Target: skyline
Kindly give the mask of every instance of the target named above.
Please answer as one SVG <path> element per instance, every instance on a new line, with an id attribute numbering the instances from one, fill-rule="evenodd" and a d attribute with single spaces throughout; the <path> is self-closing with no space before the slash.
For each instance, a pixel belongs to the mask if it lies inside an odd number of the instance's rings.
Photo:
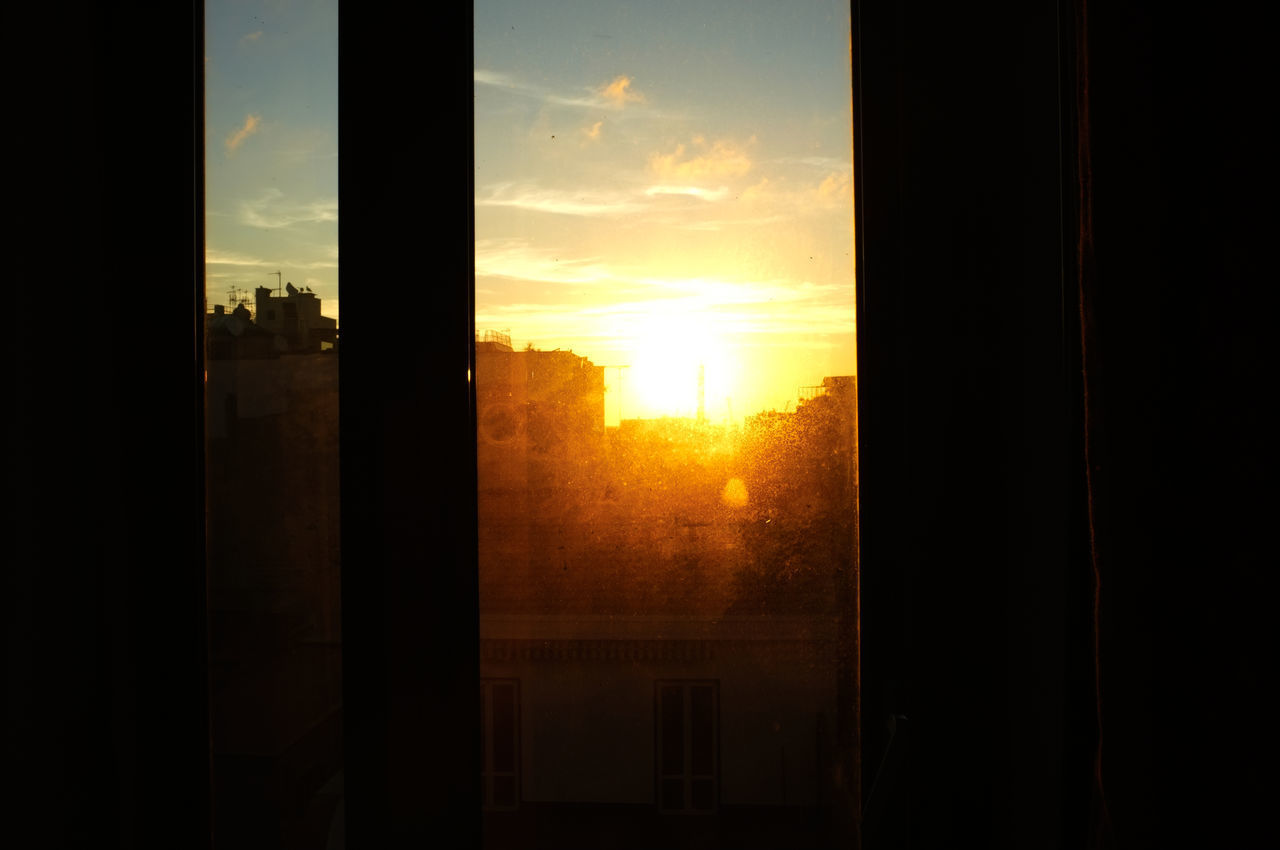
<path id="1" fill-rule="evenodd" d="M 300 3 L 283 0 L 209 0 L 205 6 L 205 124 L 206 290 L 208 304 L 226 303 L 229 288 L 277 287 L 276 271 L 299 288 L 309 286 L 323 302 L 325 315 L 338 319 L 338 57 L 337 0 Z"/>
<path id="2" fill-rule="evenodd" d="M 568 348 L 600 365 L 629 367 L 607 370 L 608 418 L 695 414 L 699 366 L 704 367 L 707 416 L 715 422 L 794 404 L 797 390 L 830 375 L 855 374 L 849 33 L 847 4 L 820 2 L 794 8 L 765 3 L 652 4 L 555 2 L 538 5 L 480 0 L 474 16 L 475 330 L 506 330 L 517 347 Z M 226 303 L 229 288 L 277 287 L 276 272 L 322 299 L 325 315 L 340 319 L 338 272 L 337 0 L 306 4 L 275 0 L 214 0 L 206 6 L 206 264 L 208 303 Z"/>
<path id="3" fill-rule="evenodd" d="M 484 0 L 475 4 L 475 115 L 476 329 L 508 331 L 515 347 L 568 348 L 600 365 L 630 367 L 609 372 L 608 418 L 694 414 L 698 368 L 705 367 L 707 417 L 715 422 L 793 403 L 799 386 L 819 384 L 825 375 L 854 374 L 850 44 L 847 3 L 823 2 L 800 8 L 764 3 L 554 3 L 537 5 Z"/>

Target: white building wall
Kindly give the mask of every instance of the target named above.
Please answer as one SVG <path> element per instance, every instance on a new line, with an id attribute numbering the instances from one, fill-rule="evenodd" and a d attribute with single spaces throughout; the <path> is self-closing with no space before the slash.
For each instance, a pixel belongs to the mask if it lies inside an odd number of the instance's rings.
<path id="1" fill-rule="evenodd" d="M 579 657 L 516 658 L 482 663 L 483 676 L 519 679 L 521 698 L 521 750 L 522 800 L 527 803 L 571 803 L 655 804 L 655 684 L 661 680 L 714 680 L 719 682 L 720 805 L 814 805 L 822 792 L 819 772 L 834 761 L 836 686 L 834 624 L 818 629 L 782 625 L 784 634 L 768 637 L 758 628 L 717 624 L 700 629 L 688 622 L 677 631 L 726 634 L 724 641 L 709 641 L 706 657 L 685 660 L 589 657 L 596 649 L 568 653 Z M 602 632 L 643 632 L 647 624 L 640 618 L 633 622 L 585 629 L 599 640 Z M 615 653 L 644 655 L 644 642 L 628 638 L 615 645 Z M 521 629 L 511 619 L 495 630 L 513 638 Z M 566 640 L 565 629 L 550 629 L 549 640 Z M 648 622 L 655 635 L 673 628 Z"/>

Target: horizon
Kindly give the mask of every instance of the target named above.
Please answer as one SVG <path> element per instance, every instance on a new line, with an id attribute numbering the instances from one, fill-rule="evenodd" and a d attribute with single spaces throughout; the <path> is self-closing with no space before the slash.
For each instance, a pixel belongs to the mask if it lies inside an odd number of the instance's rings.
<path id="1" fill-rule="evenodd" d="M 475 329 L 514 330 L 513 348 L 570 349 L 607 368 L 607 420 L 693 415 L 697 405 L 699 366 L 704 368 L 706 416 L 713 422 L 794 404 L 797 389 L 829 376 L 856 374 L 853 277 L 851 68 L 847 4 L 828 2 L 797 9 L 762 3 L 661 4 L 636 15 L 624 3 L 526 5 L 489 0 L 475 7 Z"/>

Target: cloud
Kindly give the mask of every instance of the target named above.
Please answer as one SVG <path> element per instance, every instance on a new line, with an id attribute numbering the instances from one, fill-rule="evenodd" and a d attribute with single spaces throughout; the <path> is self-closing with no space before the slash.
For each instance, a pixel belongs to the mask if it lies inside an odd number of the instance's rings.
<path id="1" fill-rule="evenodd" d="M 852 215 L 852 172 L 841 169 L 827 173 L 821 180 L 790 180 L 785 177 L 766 177 L 742 190 L 738 198 L 758 215 L 797 217 L 823 216 L 844 210 L 847 215 Z"/>
<path id="2" fill-rule="evenodd" d="M 473 71 L 473 81 L 480 84 L 503 88 L 516 89 L 523 88 L 515 79 L 508 75 L 493 71 L 478 68 Z"/>
<path id="3" fill-rule="evenodd" d="M 233 154 L 249 136 L 257 132 L 259 128 L 261 120 L 259 115 L 254 114 L 250 114 L 246 116 L 244 125 L 231 134 L 226 140 L 226 147 L 229 154 Z"/>
<path id="4" fill-rule="evenodd" d="M 475 244 L 475 270 L 477 279 L 485 277 L 534 282 L 570 284 L 608 284 L 603 289 L 573 290 L 580 295 L 589 291 L 603 294 L 590 296 L 591 301 L 574 303 L 573 309 L 583 314 L 604 315 L 652 312 L 656 303 L 664 304 L 678 312 L 687 309 L 740 311 L 753 312 L 754 319 L 767 319 L 769 311 L 807 311 L 807 307 L 836 306 L 852 303 L 852 286 L 806 280 L 660 276 L 638 274 L 634 268 L 613 264 L 601 256 L 575 256 L 569 248 L 540 246 L 527 239 L 478 239 Z M 485 305 L 487 311 L 501 311 L 531 308 L 529 301 L 521 304 Z M 566 305 L 543 302 L 542 307 L 548 310 L 563 309 Z M 520 290 L 526 300 L 535 290 Z M 816 318 L 806 312 L 806 322 Z"/>
<path id="5" fill-rule="evenodd" d="M 474 252 L 476 275 L 556 283 L 580 284 L 612 279 L 614 274 L 596 257 L 572 257 L 568 251 L 561 252 L 551 248 L 535 248 L 525 240 L 480 239 L 476 241 Z"/>
<path id="6" fill-rule="evenodd" d="M 728 188 L 723 186 L 713 190 L 706 189 L 694 186 L 656 185 L 646 189 L 645 194 L 651 197 L 661 195 L 679 195 L 695 197 L 707 201 L 717 201 L 725 199 L 730 193 Z"/>
<path id="7" fill-rule="evenodd" d="M 585 87 L 573 92 L 556 91 L 518 79 L 508 74 L 484 69 L 474 69 L 473 82 L 478 85 L 497 89 L 535 99 L 548 104 L 586 109 L 617 109 L 626 104 L 643 104 L 647 100 L 641 93 L 630 90 L 631 78 L 621 75 L 611 83 L 593 88 Z"/>
<path id="8" fill-rule="evenodd" d="M 480 207 L 513 207 L 532 211 L 579 216 L 619 215 L 637 211 L 640 207 L 630 195 L 597 191 L 574 191 L 543 189 L 534 185 L 520 185 L 505 183 L 486 186 L 486 194 L 475 197 L 475 206 Z"/>
<path id="9" fill-rule="evenodd" d="M 706 178 L 722 179 L 740 177 L 748 173 L 752 167 L 752 160 L 744 148 L 730 141 L 720 140 L 708 146 L 704 138 L 697 136 L 692 143 L 697 150 L 691 151 L 681 142 L 672 153 L 652 153 L 649 158 L 650 169 L 661 176 L 693 181 Z"/>
<path id="10" fill-rule="evenodd" d="M 519 302 L 495 303 L 486 299 L 476 304 L 476 325 L 517 328 L 529 338 L 566 340 L 589 345 L 624 341 L 659 317 L 681 318 L 703 327 L 715 326 L 722 337 L 763 339 L 792 336 L 791 346 L 820 341 L 823 348 L 832 345 L 830 338 L 847 336 L 852 326 L 853 310 L 852 286 L 819 285 L 806 281 L 764 280 L 719 280 L 700 278 L 633 278 L 625 276 L 607 277 L 609 300 L 582 300 L 581 293 L 565 292 L 562 298 L 549 289 L 545 300 L 527 296 Z M 619 288 L 629 285 L 634 298 L 617 298 Z"/>
<path id="11" fill-rule="evenodd" d="M 582 132 L 588 141 L 596 141 L 600 138 L 603 121 L 597 121 L 588 127 L 583 127 Z"/>
<path id="12" fill-rule="evenodd" d="M 770 178 L 764 177 L 759 182 L 748 187 L 743 191 L 741 197 L 745 200 L 753 200 L 764 197 L 770 190 Z"/>
<path id="13" fill-rule="evenodd" d="M 779 157 L 778 162 L 804 165 L 825 171 L 838 171 L 852 173 L 852 164 L 849 160 L 824 156 L 808 156 L 804 157 Z"/>
<path id="14" fill-rule="evenodd" d="M 634 79 L 625 75 L 619 75 L 610 83 L 598 89 L 599 94 L 607 101 L 619 107 L 629 102 L 644 103 L 646 99 L 641 92 L 629 90 Z"/>
<path id="15" fill-rule="evenodd" d="M 241 45 L 258 41 L 265 33 L 261 30 L 245 34 L 240 40 Z"/>
<path id="16" fill-rule="evenodd" d="M 818 186 L 816 193 L 821 200 L 830 201 L 838 198 L 845 199 L 848 195 L 850 179 L 848 173 L 832 172 Z"/>
<path id="17" fill-rule="evenodd" d="M 259 266 L 268 264 L 259 258 L 233 252 L 221 251 L 215 248 L 206 248 L 205 255 L 205 261 L 207 265 Z"/>
<path id="18" fill-rule="evenodd" d="M 286 228 L 294 224 L 336 222 L 338 218 L 338 202 L 336 198 L 319 199 L 303 203 L 285 202 L 283 193 L 279 189 L 271 188 L 264 191 L 258 198 L 242 202 L 239 217 L 241 224 L 252 227 L 270 229 Z"/>
<path id="19" fill-rule="evenodd" d="M 215 248 L 206 248 L 205 261 L 207 265 L 259 267 L 285 267 L 301 269 L 315 269 L 338 268 L 336 260 L 301 261 L 290 259 L 264 259 L 231 251 L 226 251 Z"/>
<path id="20" fill-rule="evenodd" d="M 506 74 L 476 68 L 473 72 L 473 81 L 478 84 L 499 89 L 554 104 L 586 108 L 601 108 L 607 104 L 600 97 L 592 94 L 587 90 L 582 95 L 567 95 L 553 92 L 545 88 L 527 83 Z"/>

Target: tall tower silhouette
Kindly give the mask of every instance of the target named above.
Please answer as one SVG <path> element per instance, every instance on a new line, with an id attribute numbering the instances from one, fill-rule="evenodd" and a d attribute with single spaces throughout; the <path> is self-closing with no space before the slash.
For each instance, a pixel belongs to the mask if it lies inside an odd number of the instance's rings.
<path id="1" fill-rule="evenodd" d="M 704 364 L 699 364 L 698 389 L 697 421 L 700 423 L 705 422 L 705 368 Z"/>

